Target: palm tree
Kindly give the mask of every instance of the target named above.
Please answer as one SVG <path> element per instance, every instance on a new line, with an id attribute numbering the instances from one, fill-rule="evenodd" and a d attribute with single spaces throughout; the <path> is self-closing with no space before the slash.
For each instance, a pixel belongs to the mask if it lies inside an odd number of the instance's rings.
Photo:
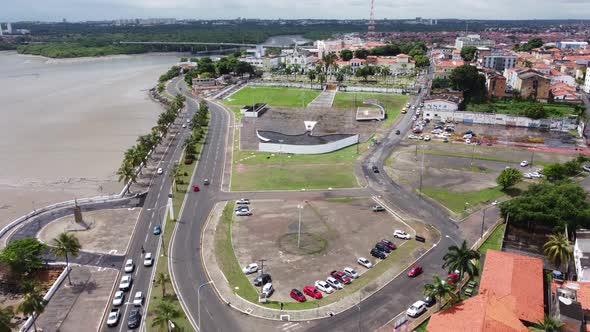
<path id="1" fill-rule="evenodd" d="M 15 325 L 12 321 L 14 314 L 13 307 L 9 306 L 8 306 L 1 309 L 0 310 L 0 332 L 10 332 Z"/>
<path id="2" fill-rule="evenodd" d="M 136 172 L 134 167 L 128 162 L 124 162 L 117 171 L 116 173 L 119 177 L 118 180 L 119 182 L 123 181 L 124 183 L 133 182 L 135 181 L 136 177 Z"/>
<path id="3" fill-rule="evenodd" d="M 168 331 L 170 331 L 170 326 L 169 322 L 174 322 L 172 321 L 180 316 L 180 312 L 176 306 L 172 302 L 165 300 L 160 300 L 157 305 L 153 313 L 155 314 L 152 323 L 152 327 L 160 326 L 158 327 L 162 328 L 163 326 L 167 326 Z"/>
<path id="4" fill-rule="evenodd" d="M 45 301 L 39 292 L 31 292 L 25 294 L 24 297 L 23 302 L 18 306 L 17 311 L 22 313 L 27 316 L 32 316 L 33 318 L 34 331 L 37 331 L 35 322 L 39 314 L 43 313 L 45 306 Z"/>
<path id="5" fill-rule="evenodd" d="M 52 246 L 51 251 L 55 256 L 60 257 L 65 257 L 67 266 L 69 263 L 68 255 L 75 257 L 79 254 L 81 247 L 79 241 L 75 236 L 64 231 L 57 236 L 52 242 Z M 68 281 L 71 286 L 70 273 L 68 273 Z"/>
<path id="6" fill-rule="evenodd" d="M 155 284 L 160 286 L 161 288 L 162 286 L 162 298 L 164 298 L 166 293 L 166 284 L 170 282 L 170 278 L 168 274 L 167 273 L 159 272 L 155 280 Z"/>
<path id="7" fill-rule="evenodd" d="M 433 275 L 433 283 L 424 285 L 424 295 L 437 299 L 439 307 L 439 309 L 442 304 L 443 300 L 448 298 L 453 302 L 458 299 L 457 295 L 455 294 L 456 286 L 443 280 L 439 277 L 437 275 Z"/>
<path id="8" fill-rule="evenodd" d="M 340 84 L 344 81 L 344 75 L 342 71 L 338 71 L 335 76 L 336 77 L 336 81 Z"/>
<path id="9" fill-rule="evenodd" d="M 572 250 L 571 245 L 568 239 L 564 234 L 558 233 L 549 236 L 549 240 L 543 245 L 544 253 L 551 262 L 557 266 L 558 270 L 564 263 L 567 271 L 569 261 L 572 256 Z"/>
<path id="10" fill-rule="evenodd" d="M 460 247 L 454 245 L 448 248 L 448 252 L 442 257 L 445 262 L 442 267 L 444 268 L 448 268 L 449 271 L 459 270 L 459 284 L 460 286 L 463 279 L 464 273 L 467 273 L 471 276 L 475 276 L 478 272 L 478 268 L 474 261 L 480 259 L 480 255 L 477 251 L 468 248 L 465 239 Z"/>
<path id="11" fill-rule="evenodd" d="M 310 81 L 310 86 L 312 85 L 314 80 L 316 79 L 316 75 L 317 75 L 315 71 L 313 70 L 309 70 L 311 71 L 308 71 L 307 75 Z"/>
<path id="12" fill-rule="evenodd" d="M 565 324 L 555 317 L 549 315 L 545 315 L 543 320 L 536 323 L 529 327 L 529 330 L 535 332 L 558 332 L 563 331 L 563 327 Z"/>
<path id="13" fill-rule="evenodd" d="M 180 164 L 177 162 L 175 162 L 172 167 L 172 171 L 170 173 L 170 177 L 174 178 L 173 179 L 173 184 L 176 191 L 178 190 L 178 182 L 182 175 Z"/>
<path id="14" fill-rule="evenodd" d="M 322 56 L 322 60 L 324 64 L 324 73 L 327 74 L 327 72 L 330 66 L 336 62 L 337 57 L 336 53 L 332 52 L 328 52 L 330 53 L 325 54 Z"/>
<path id="15" fill-rule="evenodd" d="M 323 85 L 324 82 L 326 82 L 326 75 L 322 73 L 321 72 L 318 76 L 318 80 L 320 83 L 320 85 Z"/>

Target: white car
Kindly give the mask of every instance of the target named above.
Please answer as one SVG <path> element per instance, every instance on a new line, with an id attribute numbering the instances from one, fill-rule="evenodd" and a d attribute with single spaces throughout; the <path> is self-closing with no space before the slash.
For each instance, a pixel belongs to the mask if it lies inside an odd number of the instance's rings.
<path id="1" fill-rule="evenodd" d="M 130 273 L 133 272 L 134 268 L 134 264 L 132 260 L 133 259 L 128 259 L 125 264 L 124 270 L 126 273 Z"/>
<path id="2" fill-rule="evenodd" d="M 112 304 L 114 306 L 119 306 L 123 304 L 125 295 L 124 296 L 124 292 L 119 290 L 118 292 L 117 290 L 113 299 Z"/>
<path id="3" fill-rule="evenodd" d="M 524 172 L 523 177 L 527 179 L 531 179 L 534 177 L 530 174 L 532 173 L 525 173 Z"/>
<path id="4" fill-rule="evenodd" d="M 411 239 L 411 236 L 407 233 L 403 231 L 399 230 L 395 230 L 393 234 L 394 237 L 402 239 L 409 240 Z"/>
<path id="5" fill-rule="evenodd" d="M 536 178 L 540 178 L 543 176 L 539 173 L 537 172 L 534 172 L 530 173 L 531 177 Z"/>
<path id="6" fill-rule="evenodd" d="M 159 175 L 163 174 L 163 169 L 162 168 L 158 168 L 157 170 L 157 174 Z"/>
<path id="7" fill-rule="evenodd" d="M 243 198 L 242 198 L 238 200 L 237 199 L 236 204 L 250 204 L 250 203 L 249 199 Z"/>
<path id="8" fill-rule="evenodd" d="M 349 267 L 345 267 L 343 270 L 344 273 L 348 276 L 353 279 L 357 279 L 359 276 L 359 274 L 353 268 Z"/>
<path id="9" fill-rule="evenodd" d="M 120 311 L 118 308 L 114 308 L 116 309 L 113 309 L 109 312 L 107 320 L 107 326 L 112 327 L 116 326 L 118 323 L 120 315 Z"/>
<path id="10" fill-rule="evenodd" d="M 136 306 L 141 306 L 143 303 L 144 299 L 143 295 L 141 291 L 137 291 L 135 294 L 133 301 L 133 305 Z"/>
<path id="11" fill-rule="evenodd" d="M 154 261 L 152 254 L 152 253 L 149 252 L 145 254 L 144 258 L 143 265 L 147 267 L 152 266 Z"/>
<path id="12" fill-rule="evenodd" d="M 424 141 L 430 141 L 431 139 L 431 137 L 427 135 L 427 136 L 424 137 Z"/>
<path id="13" fill-rule="evenodd" d="M 408 139 L 418 139 L 419 137 L 418 135 L 412 134 L 408 136 Z"/>
<path id="14" fill-rule="evenodd" d="M 469 139 L 465 139 L 465 143 L 467 144 L 471 144 L 471 140 Z"/>
<path id="15" fill-rule="evenodd" d="M 248 216 L 252 215 L 252 212 L 248 209 L 241 209 L 237 211 L 236 212 L 236 216 Z"/>
<path id="16" fill-rule="evenodd" d="M 262 290 L 262 294 L 267 298 L 271 296 L 274 291 L 274 289 L 272 285 L 272 283 L 267 283 L 263 286 Z"/>
<path id="17" fill-rule="evenodd" d="M 344 287 L 342 283 L 333 277 L 329 276 L 326 280 L 327 283 L 335 289 L 343 289 Z"/>
<path id="18" fill-rule="evenodd" d="M 525 160 L 526 161 L 522 161 L 520 164 L 521 167 L 525 167 L 529 165 L 529 162 Z"/>
<path id="19" fill-rule="evenodd" d="M 464 136 L 463 134 L 463 139 L 470 139 L 474 136 L 471 134 L 465 134 Z"/>
<path id="20" fill-rule="evenodd" d="M 367 268 L 372 268 L 373 265 L 367 258 L 363 257 L 359 257 L 357 260 L 358 263 L 363 266 Z"/>
<path id="21" fill-rule="evenodd" d="M 419 316 L 426 311 L 426 303 L 422 301 L 417 301 L 408 308 L 406 312 L 408 316 L 413 317 L 417 317 Z"/>
<path id="22" fill-rule="evenodd" d="M 583 165 L 582 168 L 584 171 L 589 172 L 590 172 L 590 165 Z"/>
<path id="23" fill-rule="evenodd" d="M 334 292 L 335 290 L 334 288 L 325 281 L 321 280 L 317 280 L 314 285 L 317 289 L 327 294 L 330 294 Z"/>
<path id="24" fill-rule="evenodd" d="M 184 124 L 183 123 L 182 128 L 186 128 L 186 124 Z"/>
<path id="25" fill-rule="evenodd" d="M 119 289 L 123 291 L 127 291 L 131 288 L 132 282 L 132 277 L 129 275 L 124 275 L 121 279 L 121 281 L 119 285 Z"/>
<path id="26" fill-rule="evenodd" d="M 252 263 L 243 268 L 243 273 L 248 274 L 254 273 L 258 271 L 258 267 L 257 263 Z"/>

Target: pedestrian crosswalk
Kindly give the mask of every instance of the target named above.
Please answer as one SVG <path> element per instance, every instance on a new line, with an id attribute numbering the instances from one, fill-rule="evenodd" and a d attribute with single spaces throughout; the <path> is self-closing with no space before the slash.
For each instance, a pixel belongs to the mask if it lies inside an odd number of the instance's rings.
<path id="1" fill-rule="evenodd" d="M 281 331 L 290 332 L 295 331 L 303 327 L 302 326 L 300 323 L 294 322 L 290 322 L 282 324 L 280 329 Z"/>

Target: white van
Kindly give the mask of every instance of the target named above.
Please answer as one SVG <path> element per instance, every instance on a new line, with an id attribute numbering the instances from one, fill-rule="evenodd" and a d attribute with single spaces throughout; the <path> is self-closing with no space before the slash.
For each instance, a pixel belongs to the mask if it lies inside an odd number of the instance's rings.
<path id="1" fill-rule="evenodd" d="M 267 298 L 271 296 L 274 291 L 274 289 L 272 285 L 272 283 L 267 283 L 263 286 L 262 290 L 262 294 Z"/>

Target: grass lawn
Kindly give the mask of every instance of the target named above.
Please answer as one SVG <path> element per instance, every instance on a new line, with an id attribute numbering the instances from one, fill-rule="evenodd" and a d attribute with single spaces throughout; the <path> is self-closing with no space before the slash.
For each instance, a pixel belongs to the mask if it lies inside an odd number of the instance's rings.
<path id="1" fill-rule="evenodd" d="M 334 100 L 333 107 L 338 108 L 355 108 L 361 106 L 369 106 L 362 103 L 363 101 L 369 99 L 376 99 L 383 103 L 386 113 L 386 119 L 384 122 L 384 126 L 390 126 L 395 120 L 407 102 L 408 96 L 404 95 L 387 93 L 367 93 L 357 92 L 359 93 L 351 92 L 338 92 Z"/>
<path id="2" fill-rule="evenodd" d="M 427 319 L 421 324 L 412 331 L 415 332 L 426 332 L 426 328 L 429 321 L 429 319 Z"/>
<path id="3" fill-rule="evenodd" d="M 356 146 L 351 146 L 331 153 L 318 155 L 300 155 L 276 154 L 263 152 L 234 150 L 233 165 L 231 184 L 231 190 L 236 191 L 277 190 L 323 189 L 330 188 L 349 188 L 358 187 L 358 183 L 354 175 L 354 162 L 358 157 Z M 363 153 L 368 147 L 368 143 L 359 145 L 359 152 Z"/>
<path id="4" fill-rule="evenodd" d="M 467 111 L 476 112 L 489 112 L 493 109 L 496 113 L 516 115 L 524 115 L 524 109 L 531 105 L 538 104 L 541 102 L 526 100 L 507 99 L 502 101 L 496 101 L 492 103 L 476 104 L 471 104 L 467 105 Z M 550 104 L 548 103 L 543 103 L 544 109 L 548 111 L 549 117 L 560 118 L 565 117 L 571 114 L 577 114 L 573 105 L 569 104 L 555 103 Z"/>
<path id="5" fill-rule="evenodd" d="M 485 253 L 488 249 L 501 250 L 503 239 L 504 232 L 506 225 L 507 224 L 501 224 L 496 227 L 496 228 L 492 233 L 488 239 L 482 244 L 478 250 L 481 254 L 485 254 Z"/>
<path id="6" fill-rule="evenodd" d="M 444 188 L 430 187 L 423 187 L 423 193 L 432 198 L 458 215 L 463 212 L 467 202 L 469 207 L 472 207 L 478 204 L 491 201 L 505 195 L 505 193 L 501 191 L 501 187 L 488 188 L 480 191 L 458 192 L 453 192 Z"/>
<path id="7" fill-rule="evenodd" d="M 438 150 L 433 148 L 433 149 L 428 148 L 424 150 L 424 153 L 428 155 L 436 155 L 454 157 L 471 159 L 472 158 L 475 160 L 482 160 L 502 162 L 509 163 L 518 163 L 521 161 L 520 159 L 508 158 L 485 154 L 487 147 L 478 147 L 474 149 L 474 153 L 449 151 Z M 542 166 L 544 167 L 550 164 L 550 162 L 541 161 L 535 158 L 534 163 L 535 166 Z M 497 147 L 492 148 L 498 150 L 506 148 Z M 537 153 L 536 156 L 538 157 L 540 153 Z"/>
<path id="8" fill-rule="evenodd" d="M 319 90 L 305 89 L 300 88 L 280 87 L 252 86 L 247 86 L 228 98 L 224 100 L 224 104 L 232 106 L 238 106 L 251 105 L 257 103 L 266 103 L 272 106 L 301 107 L 302 99 L 306 106 L 321 93 Z"/>
<path id="9" fill-rule="evenodd" d="M 326 201 L 331 202 L 343 203 L 347 203 L 354 202 L 354 201 L 367 199 L 367 197 L 344 197 L 340 198 L 327 198 Z"/>

